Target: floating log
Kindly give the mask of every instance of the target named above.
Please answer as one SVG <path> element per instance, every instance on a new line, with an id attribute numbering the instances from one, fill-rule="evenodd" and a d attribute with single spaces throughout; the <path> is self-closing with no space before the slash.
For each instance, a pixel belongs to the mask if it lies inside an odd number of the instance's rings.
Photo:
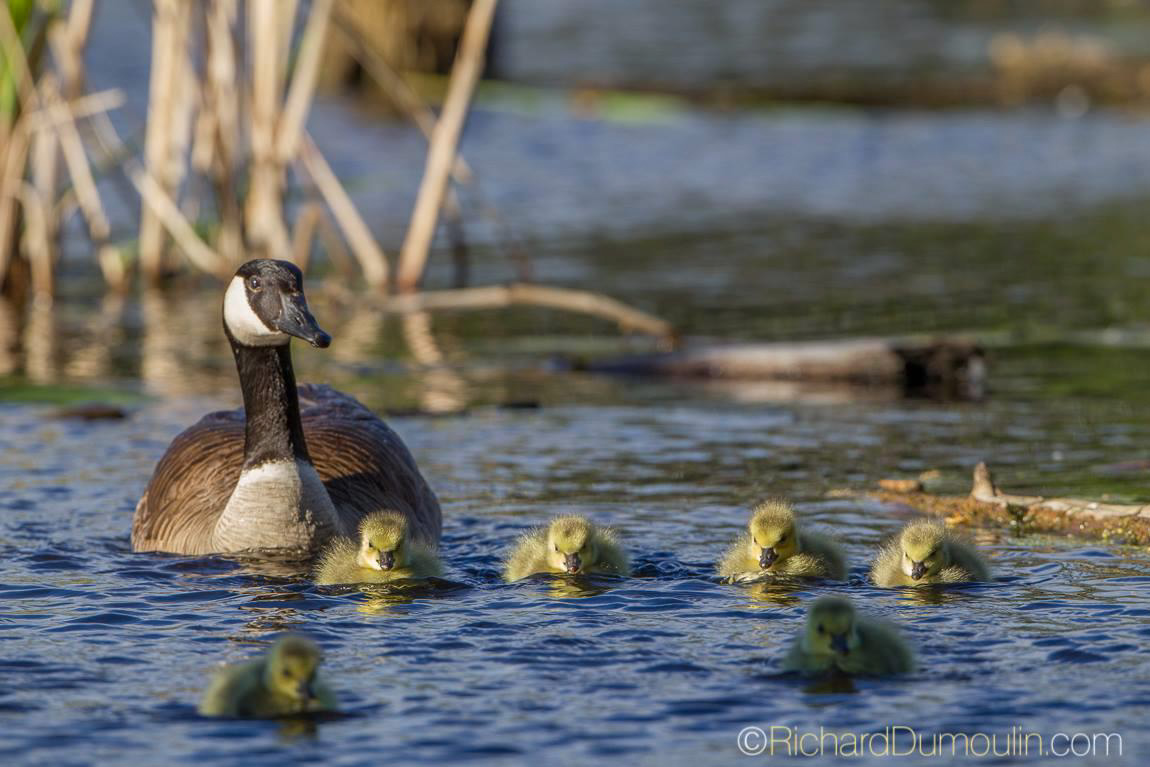
<path id="1" fill-rule="evenodd" d="M 920 487 L 906 491 L 894 489 L 891 483 L 880 483 L 880 488 L 860 493 L 865 497 L 892 503 L 898 503 L 963 524 L 1012 527 L 1022 533 L 1052 533 L 1072 535 L 1143 546 L 1150 545 L 1150 504 L 1115 504 L 1076 498 L 1051 498 L 1010 494 L 998 489 L 986 464 L 980 462 L 974 471 L 972 490 L 968 496 L 940 496 L 923 492 Z M 848 492 L 839 494 L 854 495 L 859 493 Z"/>
<path id="2" fill-rule="evenodd" d="M 898 385 L 908 393 L 921 393 L 959 399 L 980 399 L 985 391 L 986 361 L 982 349 L 975 343 L 959 339 L 896 339 L 871 338 L 862 339 L 775 343 L 749 343 L 714 346 L 686 346 L 676 351 L 585 363 L 581 367 L 589 371 L 625 375 L 754 381 L 804 381 L 824 383 L 844 383 L 870 386 Z"/>

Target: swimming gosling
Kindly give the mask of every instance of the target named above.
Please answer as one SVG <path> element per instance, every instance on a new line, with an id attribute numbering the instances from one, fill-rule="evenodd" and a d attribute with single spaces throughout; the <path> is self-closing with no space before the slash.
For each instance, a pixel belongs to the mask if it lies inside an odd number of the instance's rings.
<path id="1" fill-rule="evenodd" d="M 812 674 L 836 670 L 849 674 L 880 676 L 911 672 L 915 667 L 914 653 L 892 624 L 857 614 L 850 600 L 836 596 L 826 596 L 815 601 L 809 609 L 803 633 L 795 640 L 783 662 L 784 670 Z"/>
<path id="2" fill-rule="evenodd" d="M 719 564 L 719 575 L 730 581 L 747 581 L 769 574 L 803 577 L 822 577 L 844 581 L 847 576 L 845 557 L 840 548 L 828 537 L 800 529 L 793 510 L 789 504 L 781 501 L 768 501 L 755 506 L 747 530 L 728 550 Z"/>
<path id="3" fill-rule="evenodd" d="M 438 559 L 433 551 L 409 537 L 406 517 L 396 512 L 375 512 L 364 518 L 359 525 L 359 540 L 336 538 L 323 553 L 316 574 L 316 582 L 322 585 L 351 583 L 379 583 L 403 579 L 425 578 L 442 575 L 442 569 Z"/>
<path id="4" fill-rule="evenodd" d="M 630 574 L 629 558 L 617 541 L 614 531 L 609 528 L 597 526 L 586 518 L 575 516 L 556 517 L 546 528 L 538 528 L 523 535 L 505 563 L 504 576 L 507 581 L 516 581 L 537 573 L 564 573 L 568 574 L 607 573 L 626 576 Z"/>
<path id="5" fill-rule="evenodd" d="M 971 546 L 956 539 L 940 520 L 920 520 L 907 524 L 896 539 L 881 548 L 872 566 L 871 577 L 875 584 L 881 587 L 892 587 L 991 580 L 990 568 L 980 554 Z"/>
<path id="6" fill-rule="evenodd" d="M 261 658 L 228 666 L 218 671 L 202 698 L 198 710 L 201 715 L 213 717 L 272 718 L 310 712 L 335 711 L 337 706 L 334 692 L 316 677 L 323 655 L 315 642 L 301 636 L 289 635 L 277 640 Z"/>

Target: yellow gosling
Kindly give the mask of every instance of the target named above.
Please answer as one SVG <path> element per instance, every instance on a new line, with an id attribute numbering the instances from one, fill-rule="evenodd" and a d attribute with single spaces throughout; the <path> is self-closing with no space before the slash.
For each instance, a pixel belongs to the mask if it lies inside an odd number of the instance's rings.
<path id="1" fill-rule="evenodd" d="M 565 516 L 554 519 L 546 528 L 539 528 L 523 534 L 505 563 L 504 576 L 507 581 L 516 581 L 537 573 L 564 573 L 568 574 L 607 573 L 626 576 L 630 574 L 629 557 L 619 544 L 612 529 L 598 526 L 584 517 Z"/>
<path id="2" fill-rule="evenodd" d="M 883 676 L 911 672 L 915 666 L 913 651 L 892 624 L 857 614 L 851 602 L 844 597 L 828 596 L 817 599 L 809 609 L 803 634 L 797 637 L 783 662 L 784 670 L 812 674 L 837 670 L 852 675 Z"/>
<path id="3" fill-rule="evenodd" d="M 895 539 L 881 549 L 872 566 L 871 577 L 875 584 L 881 587 L 893 587 L 991 580 L 990 568 L 980 554 L 970 545 L 956 539 L 940 520 L 920 520 L 908 524 Z"/>
<path id="4" fill-rule="evenodd" d="M 335 539 L 322 554 L 316 573 L 316 582 L 321 585 L 351 583 L 381 583 L 404 579 L 416 579 L 442 575 L 442 569 L 434 552 L 408 536 L 407 519 L 397 512 L 376 512 L 365 517 L 359 524 L 359 542 L 346 538 Z"/>
<path id="5" fill-rule="evenodd" d="M 311 712 L 336 711 L 336 699 L 333 691 L 317 678 L 317 670 L 322 660 L 322 653 L 315 643 L 304 637 L 289 635 L 278 639 L 262 658 L 228 666 L 218 671 L 202 698 L 198 710 L 201 715 L 214 717 L 273 718 Z"/>
<path id="6" fill-rule="evenodd" d="M 822 577 L 844 581 L 847 576 L 845 557 L 839 546 L 828 537 L 800 529 L 791 505 L 781 501 L 768 501 L 755 506 L 747 530 L 728 550 L 719 564 L 719 575 L 731 582 L 753 580 L 767 574 L 801 577 Z"/>

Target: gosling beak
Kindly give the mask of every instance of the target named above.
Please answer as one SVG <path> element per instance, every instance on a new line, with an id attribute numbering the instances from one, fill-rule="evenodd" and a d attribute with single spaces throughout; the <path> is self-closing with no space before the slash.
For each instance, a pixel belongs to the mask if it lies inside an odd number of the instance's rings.
<path id="1" fill-rule="evenodd" d="M 311 313 L 302 292 L 291 294 L 283 294 L 282 299 L 282 311 L 279 319 L 275 324 L 279 331 L 301 339 L 318 348 L 327 348 L 331 342 L 331 336 L 322 330 Z"/>
<path id="2" fill-rule="evenodd" d="M 767 569 L 773 565 L 778 559 L 778 555 L 774 548 L 763 548 L 759 560 L 760 567 L 763 569 Z"/>
<path id="3" fill-rule="evenodd" d="M 395 556 L 393 551 L 381 551 L 378 560 L 380 569 L 384 571 L 390 571 L 395 565 Z"/>
<path id="4" fill-rule="evenodd" d="M 912 562 L 911 576 L 913 580 L 920 580 L 926 573 L 927 568 L 924 562 Z"/>
<path id="5" fill-rule="evenodd" d="M 313 700 L 316 696 L 312 679 L 300 681 L 297 688 L 297 695 L 300 700 L 307 701 Z"/>
<path id="6" fill-rule="evenodd" d="M 582 567 L 581 558 L 578 553 L 572 553 L 564 556 L 566 572 L 570 574 L 576 574 L 580 572 Z"/>
<path id="7" fill-rule="evenodd" d="M 842 655 L 846 655 L 850 653 L 846 634 L 832 634 L 830 641 L 831 646 L 834 651 Z"/>

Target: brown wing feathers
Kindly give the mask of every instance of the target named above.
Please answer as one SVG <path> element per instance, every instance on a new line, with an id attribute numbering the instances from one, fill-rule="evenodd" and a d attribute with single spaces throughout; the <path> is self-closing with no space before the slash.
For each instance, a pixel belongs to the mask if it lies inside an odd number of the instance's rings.
<path id="1" fill-rule="evenodd" d="M 310 455 L 338 513 L 349 516 L 353 524 L 365 514 L 389 507 L 406 515 L 413 535 L 434 546 L 442 531 L 439 504 L 398 435 L 358 401 L 326 386 L 299 386 L 302 421 Z M 177 436 L 158 464 L 146 492 L 137 508 L 131 538 L 135 550 L 163 550 L 191 554 L 209 553 L 212 531 L 234 488 L 243 463 L 244 423 L 242 410 L 210 414 Z"/>

